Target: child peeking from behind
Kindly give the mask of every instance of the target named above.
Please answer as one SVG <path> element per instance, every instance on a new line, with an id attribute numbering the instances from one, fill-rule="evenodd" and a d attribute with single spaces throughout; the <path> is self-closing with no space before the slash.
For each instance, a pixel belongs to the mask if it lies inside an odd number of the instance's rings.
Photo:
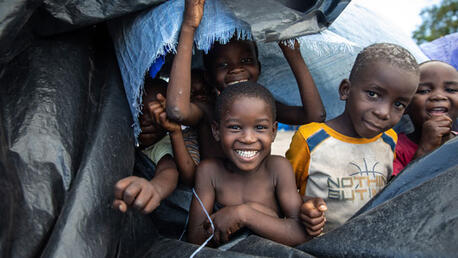
<path id="1" fill-rule="evenodd" d="M 417 159 L 427 154 L 441 146 L 442 144 L 456 136 L 456 132 L 452 131 L 453 122 L 458 118 L 458 72 L 454 67 L 446 63 L 439 61 L 428 61 L 420 65 L 420 81 L 419 86 L 411 102 L 407 108 L 406 112 L 413 122 L 415 131 L 407 135 L 401 133 L 396 148 L 396 159 L 393 166 L 393 175 L 397 175 L 403 168 L 413 160 Z"/>

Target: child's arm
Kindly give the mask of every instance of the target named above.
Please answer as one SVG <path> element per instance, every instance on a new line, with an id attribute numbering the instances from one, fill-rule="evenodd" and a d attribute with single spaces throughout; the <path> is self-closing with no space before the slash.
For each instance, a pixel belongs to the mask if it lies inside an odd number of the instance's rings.
<path id="1" fill-rule="evenodd" d="M 231 234 L 243 227 L 247 227 L 255 233 L 261 236 L 286 245 L 293 246 L 300 244 L 310 239 L 305 230 L 299 222 L 300 207 L 302 202 L 296 189 L 294 176 L 290 164 L 286 159 L 279 157 L 271 157 L 269 161 L 269 169 L 273 171 L 278 171 L 276 178 L 276 195 L 285 218 L 280 218 L 268 215 L 246 204 L 226 207 L 211 215 L 216 229 L 214 238 L 217 243 L 228 241 Z"/>
<path id="2" fill-rule="evenodd" d="M 148 108 L 151 115 L 155 121 L 168 131 L 171 140 L 174 157 L 176 163 L 179 171 L 180 177 L 180 181 L 186 185 L 192 187 L 194 184 L 194 176 L 197 166 L 188 151 L 185 144 L 182 132 L 180 125 L 173 122 L 168 119 L 164 108 L 166 101 L 162 95 L 158 93 L 157 98 L 159 102 L 154 101 L 149 104 Z"/>
<path id="3" fill-rule="evenodd" d="M 448 116 L 442 115 L 438 116 L 434 115 L 429 120 L 425 121 L 422 127 L 422 133 L 421 138 L 418 145 L 418 148 L 412 160 L 419 158 L 431 152 L 442 145 L 445 141 L 444 142 L 444 137 L 446 138 L 450 135 L 453 122 Z"/>
<path id="4" fill-rule="evenodd" d="M 204 0 L 186 0 L 186 7 L 184 15 L 176 54 L 174 58 L 171 70 L 169 83 L 167 91 L 167 114 L 169 118 L 181 124 L 190 125 L 194 125 L 198 123 L 204 114 L 202 110 L 190 100 L 191 88 L 191 65 L 193 41 L 195 32 L 200 23 L 203 14 Z"/>
<path id="5" fill-rule="evenodd" d="M 287 106 L 281 103 L 277 102 L 277 107 L 278 121 L 287 124 L 304 124 L 312 122 L 323 122 L 327 116 L 319 94 L 312 77 L 301 55 L 298 41 L 296 39 L 294 49 L 281 43 L 279 45 L 292 70 L 298 85 L 302 103 L 302 107 Z"/>
<path id="6" fill-rule="evenodd" d="M 212 164 L 213 160 L 209 159 L 205 159 L 199 164 L 196 175 L 194 188 L 204 207 L 208 214 L 212 214 L 215 197 L 215 191 L 212 182 L 212 171 L 218 171 L 217 167 Z M 194 195 L 193 197 L 189 214 L 189 221 L 187 231 L 188 241 L 195 244 L 201 244 L 212 234 L 211 228 L 204 228 L 204 224 L 207 219 L 202 207 Z"/>
<path id="7" fill-rule="evenodd" d="M 127 211 L 128 206 L 136 208 L 146 214 L 151 212 L 159 206 L 160 202 L 173 192 L 176 187 L 178 179 L 178 172 L 173 159 L 170 155 L 166 155 L 160 159 L 157 165 L 154 178 L 149 182 L 143 178 L 132 176 L 122 179 L 115 184 L 115 199 L 113 202 L 113 207 L 123 212 Z"/>

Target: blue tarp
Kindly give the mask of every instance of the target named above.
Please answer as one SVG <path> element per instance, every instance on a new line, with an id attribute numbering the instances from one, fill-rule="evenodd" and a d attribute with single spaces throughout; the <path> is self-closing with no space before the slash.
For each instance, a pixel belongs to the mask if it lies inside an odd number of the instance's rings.
<path id="1" fill-rule="evenodd" d="M 375 13 L 352 1 L 330 27 L 316 34 L 308 35 L 300 37 L 301 51 L 321 94 L 329 119 L 334 117 L 342 112 L 344 104 L 339 101 L 337 88 L 341 80 L 348 76 L 357 53 L 365 47 L 373 43 L 382 42 L 390 42 L 404 46 L 412 52 L 419 63 L 428 59 L 409 36 L 396 29 L 396 26 L 382 19 Z M 112 35 L 127 97 L 130 105 L 134 121 L 134 134 L 138 135 L 140 131 L 137 118 L 140 108 L 140 100 L 144 75 L 155 59 L 169 52 L 174 52 L 182 19 L 184 4 L 183 0 L 167 2 L 154 9 L 142 13 L 134 17 L 116 21 L 111 24 Z M 279 101 L 292 105 L 301 105 L 300 99 L 295 79 L 279 48 L 274 42 L 268 43 L 258 42 L 262 72 L 259 82 L 268 88 Z M 241 38 L 251 38 L 250 25 L 238 19 L 234 15 L 231 10 L 218 0 L 208 0 L 205 5 L 204 16 L 195 37 L 196 49 L 207 51 L 214 41 L 227 42 L 236 30 Z"/>
<path id="2" fill-rule="evenodd" d="M 431 42 L 424 43 L 420 45 L 421 50 L 432 60 L 439 60 L 447 63 L 453 66 L 458 70 L 458 32 L 453 33 L 435 40 Z"/>

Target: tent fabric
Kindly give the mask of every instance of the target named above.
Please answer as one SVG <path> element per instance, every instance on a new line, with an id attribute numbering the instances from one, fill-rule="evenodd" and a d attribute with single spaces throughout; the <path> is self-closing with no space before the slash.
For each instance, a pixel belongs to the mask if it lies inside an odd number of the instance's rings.
<path id="1" fill-rule="evenodd" d="M 164 3 L 156 8 L 143 12 L 137 16 L 116 21 L 111 24 L 111 30 L 124 83 L 134 122 L 134 134 L 136 138 L 141 131 L 137 117 L 141 109 L 141 98 L 144 74 L 158 58 L 170 52 L 175 52 L 184 9 L 184 0 L 177 0 Z M 318 23 L 315 12 L 306 16 L 291 9 L 276 1 L 271 1 L 279 10 L 280 15 L 264 15 L 271 12 L 271 6 L 252 3 L 250 6 L 236 1 L 230 1 L 229 6 L 218 0 L 207 0 L 204 7 L 204 15 L 194 38 L 196 49 L 207 52 L 215 41 L 227 43 L 237 31 L 237 37 L 243 39 L 250 39 L 258 37 L 262 40 L 284 39 L 320 31 L 323 26 Z M 335 16 L 336 12 L 330 11 L 335 9 L 342 10 L 348 1 L 332 1 L 341 3 L 331 7 L 329 13 Z M 246 19 L 251 16 L 263 17 L 258 19 L 248 19 L 249 22 L 257 22 L 251 25 L 235 16 L 236 13 Z M 231 11 L 240 9 L 250 10 L 245 12 Z M 304 29 L 297 30 L 289 29 L 299 27 Z M 285 17 L 294 17 L 288 21 Z M 269 33 L 277 35 L 272 37 Z M 264 26 L 256 26 L 260 23 Z M 285 24 L 291 25 L 287 28 Z"/>
<path id="2" fill-rule="evenodd" d="M 318 24 L 314 27 L 310 25 L 311 30 L 302 32 L 302 34 L 319 33 L 298 37 L 301 47 L 301 51 L 321 95 L 329 119 L 336 117 L 343 111 L 344 102 L 335 101 L 339 99 L 337 88 L 342 79 L 348 77 L 357 53 L 370 44 L 381 42 L 395 43 L 405 47 L 415 56 L 418 62 L 422 62 L 428 59 L 410 37 L 385 20 L 379 19 L 378 14 L 371 11 L 356 2 L 348 4 L 344 1 L 339 7 L 342 12 L 329 28 L 325 29 Z M 144 75 L 155 59 L 169 52 L 174 52 L 182 19 L 183 0 L 167 2 L 156 8 L 145 12 L 133 18 L 125 19 L 114 22 L 111 26 L 118 60 L 120 67 L 134 122 L 134 136 L 138 135 L 140 131 L 137 117 L 140 110 L 140 102 Z M 214 41 L 227 42 L 236 30 L 241 38 L 251 38 L 258 34 L 261 41 L 258 41 L 259 59 L 262 65 L 262 72 L 258 81 L 270 90 L 276 99 L 286 104 L 293 105 L 301 105 L 300 95 L 293 75 L 279 48 L 274 42 L 268 43 L 268 37 L 262 27 L 255 24 L 249 24 L 239 19 L 238 15 L 251 23 L 261 19 L 247 19 L 249 11 L 231 13 L 238 1 L 235 1 L 227 7 L 222 2 L 215 0 L 206 1 L 203 20 L 195 36 L 196 49 L 208 51 Z M 301 35 L 293 33 L 289 36 L 296 36 Z M 343 3 L 346 7 L 343 11 Z"/>
<path id="3" fill-rule="evenodd" d="M 432 60 L 439 60 L 450 64 L 456 68 L 454 69 L 458 69 L 458 32 L 456 32 L 437 39 L 431 42 L 427 42 L 420 45 L 421 50 Z"/>
<path id="4" fill-rule="evenodd" d="M 114 38 L 108 34 L 106 21 L 115 17 L 124 16 L 118 19 L 129 19 L 142 14 L 133 12 L 163 1 L 84 1 L 31 1 L 0 2 L 0 193 L 4 200 L 0 204 L 0 257 L 188 257 L 198 246 L 165 237 L 170 228 L 160 218 L 159 211 L 148 217 L 132 210 L 124 214 L 112 209 L 113 186 L 118 179 L 132 175 L 134 168 L 141 169 L 135 162 L 134 139 L 131 126 L 133 122 L 118 61 L 113 44 Z M 366 256 L 374 254 L 386 255 L 449 256 L 456 254 L 456 195 L 456 141 L 452 141 L 409 168 L 387 187 L 374 206 L 351 220 L 339 231 L 334 231 L 294 249 L 252 235 L 226 252 L 204 247 L 198 257 L 249 257 L 258 256 L 281 257 L 310 257 L 309 253 L 315 255 L 344 255 Z M 354 41 L 328 29 L 317 36 L 309 36 L 309 42 L 328 50 L 321 42 L 325 36 L 330 45 L 352 54 Z M 414 177 L 416 170 L 421 171 L 423 180 L 410 184 L 406 180 Z M 333 59 L 329 57 L 329 64 L 335 67 Z M 263 69 L 268 67 L 268 61 L 263 61 Z M 430 178 L 424 175 L 437 170 Z M 150 170 L 145 172 L 146 176 L 152 175 Z M 378 227 L 368 227 L 372 222 Z M 175 219 L 182 220 L 181 214 Z"/>

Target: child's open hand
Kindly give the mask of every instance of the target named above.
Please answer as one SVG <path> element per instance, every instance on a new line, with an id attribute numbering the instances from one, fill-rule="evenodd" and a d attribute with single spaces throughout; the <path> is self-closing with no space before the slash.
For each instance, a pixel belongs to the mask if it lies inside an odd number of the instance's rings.
<path id="1" fill-rule="evenodd" d="M 221 209 L 215 213 L 212 214 L 211 217 L 215 228 L 213 240 L 218 245 L 225 243 L 229 241 L 230 236 L 236 232 L 244 226 L 242 222 L 241 216 L 241 212 L 242 206 L 238 205 L 236 206 L 228 206 Z M 208 234 L 211 235 L 212 229 L 210 223 L 207 218 L 207 221 L 203 224 L 204 228 Z"/>
<path id="2" fill-rule="evenodd" d="M 186 0 L 185 9 L 185 13 L 183 19 L 183 25 L 181 26 L 185 25 L 190 27 L 196 30 L 200 23 L 203 16 L 203 15 L 205 0 Z"/>
<path id="3" fill-rule="evenodd" d="M 113 202 L 113 207 L 119 210 L 123 213 L 127 211 L 128 206 L 133 207 L 142 212 L 146 214 L 151 212 L 159 206 L 161 199 L 159 192 L 158 186 L 155 185 L 154 181 L 149 182 L 145 179 L 135 176 L 131 176 L 118 181 L 115 186 L 115 199 Z"/>
<path id="4" fill-rule="evenodd" d="M 279 41 L 278 43 L 279 47 L 283 50 L 281 51 L 289 51 L 300 50 L 300 44 L 297 39 L 294 39 L 294 49 L 290 48 L 288 44 L 287 45 L 287 41 Z"/>
<path id="5" fill-rule="evenodd" d="M 422 127 L 422 134 L 421 139 L 419 143 L 419 147 L 425 152 L 425 154 L 430 152 L 439 147 L 440 147 L 443 142 L 443 137 L 450 134 L 452 125 L 453 122 L 451 118 L 445 115 L 433 115 L 430 119 L 425 122 Z"/>
<path id="6" fill-rule="evenodd" d="M 326 204 L 323 199 L 319 198 L 305 197 L 304 202 L 301 207 L 301 211 L 300 216 L 302 223 L 305 225 L 307 233 L 312 237 L 317 236 L 322 233 L 324 225 L 326 221 L 325 215 L 324 213 L 327 209 Z"/>

